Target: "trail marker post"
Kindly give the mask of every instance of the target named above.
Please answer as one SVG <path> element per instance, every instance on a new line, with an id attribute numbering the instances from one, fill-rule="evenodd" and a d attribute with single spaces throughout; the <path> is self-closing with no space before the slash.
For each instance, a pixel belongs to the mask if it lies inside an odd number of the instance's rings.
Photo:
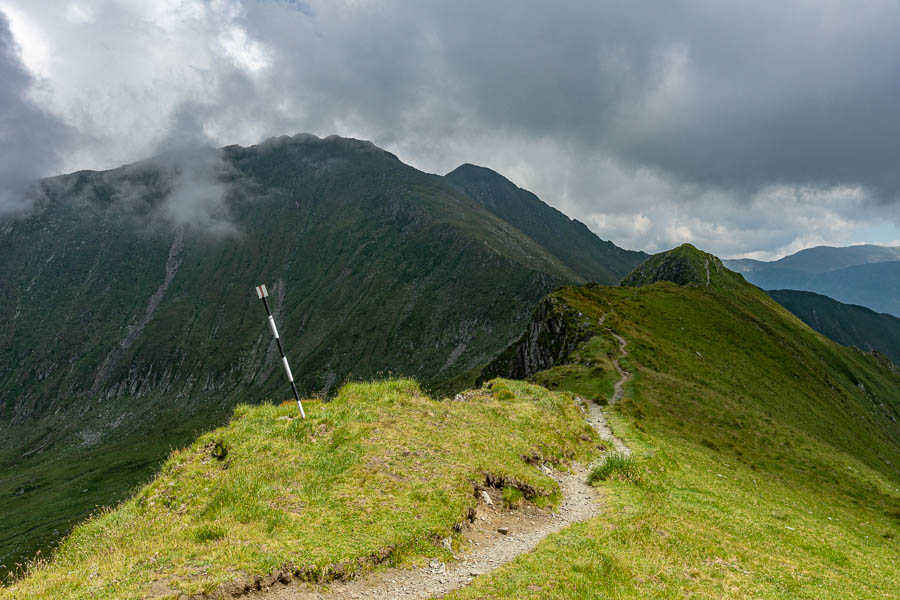
<path id="1" fill-rule="evenodd" d="M 305 412 L 290 368 L 275 324 L 274 319 L 267 301 L 268 293 L 266 286 L 263 284 L 255 287 L 256 293 L 263 303 L 267 314 L 268 322 L 272 331 L 280 353 L 284 368 L 297 402 L 301 417 L 305 419 Z"/>

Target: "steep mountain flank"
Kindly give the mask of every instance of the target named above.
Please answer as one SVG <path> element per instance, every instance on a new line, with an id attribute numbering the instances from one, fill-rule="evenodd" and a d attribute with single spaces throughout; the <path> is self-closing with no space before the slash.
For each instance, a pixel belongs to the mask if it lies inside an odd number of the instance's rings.
<path id="1" fill-rule="evenodd" d="M 884 313 L 877 313 L 862 306 L 846 304 L 815 293 L 792 290 L 770 290 L 766 293 L 814 329 L 838 343 L 848 346 L 854 346 L 866 351 L 876 350 L 884 354 L 896 364 L 900 364 L 900 319 Z"/>
<path id="2" fill-rule="evenodd" d="M 608 241 L 602 240 L 582 223 L 570 218 L 545 203 L 532 193 L 518 187 L 501 175 L 489 169 L 465 163 L 444 177 L 458 189 L 477 201 L 488 210 L 510 223 L 537 241 L 572 269 L 586 279 L 605 284 L 614 284 L 648 257 L 645 253 L 625 250 Z"/>
<path id="3" fill-rule="evenodd" d="M 391 373 L 412 376 L 431 386 L 463 376 L 498 353 L 521 334 L 536 303 L 558 285 L 584 279 L 534 240 L 439 177 L 420 172 L 366 141 L 303 135 L 273 139 L 253 147 L 228 147 L 220 151 L 167 155 L 105 172 L 80 172 L 41 181 L 35 188 L 36 209 L 28 218 L 0 223 L 0 458 L 0 545 L 0 564 L 8 564 L 30 550 L 33 541 L 58 537 L 78 515 L 120 497 L 175 445 L 224 420 L 235 403 L 251 390 L 257 400 L 287 396 L 277 351 L 252 287 L 265 282 L 272 292 L 271 303 L 299 388 L 306 393 L 332 394 L 343 381 Z"/>
<path id="4" fill-rule="evenodd" d="M 555 295 L 551 295 L 541 301 L 533 313 L 531 322 L 521 338 L 483 369 L 479 381 L 500 377 L 520 379 L 528 378 L 538 372 L 565 362 L 573 350 L 596 334 L 590 320 L 567 304 L 559 301 Z"/>
<path id="5" fill-rule="evenodd" d="M 760 290 L 736 277 L 731 287 L 716 286 L 712 267 L 709 285 L 661 280 L 641 286 L 564 285 L 534 315 L 532 330 L 591 333 L 558 364 L 533 374 L 534 383 L 495 379 L 452 398 L 432 399 L 411 380 L 346 385 L 331 404 L 310 403 L 309 420 L 300 420 L 292 406 L 239 406 L 231 422 L 171 456 L 159 476 L 117 509 L 96 516 L 78 528 L 51 561 L 35 564 L 26 578 L 0 590 L 2 598 L 131 598 L 247 594 L 257 598 L 368 597 L 408 597 L 424 588 L 450 592 L 449 599 L 610 597 L 853 598 L 894 597 L 900 566 L 896 561 L 900 480 L 900 371 L 881 357 L 838 345 L 813 331 Z M 583 480 L 602 488 L 593 518 L 560 529 L 500 569 L 465 568 L 465 560 L 502 537 L 528 530 L 527 520 L 552 518 L 561 491 L 593 499 Z M 601 441 L 583 419 L 600 413 L 594 403 L 617 399 L 603 410 L 612 429 Z M 406 569 L 396 582 L 390 569 L 344 586 L 340 580 L 386 566 Z M 588 477 L 577 469 L 578 461 L 597 459 Z M 582 481 L 567 480 L 558 473 L 572 468 Z M 416 575 L 439 585 L 416 586 Z M 708 255 L 687 253 L 692 263 Z M 623 438 L 632 454 L 614 442 Z"/>
<path id="6" fill-rule="evenodd" d="M 641 278 L 642 286 L 569 285 L 556 289 L 534 314 L 531 328 L 552 345 L 551 331 L 585 338 L 526 383 L 497 379 L 451 398 L 433 399 L 408 379 L 346 385 L 331 404 L 311 403 L 308 420 L 300 420 L 292 406 L 240 406 L 227 426 L 203 435 L 187 449 L 173 453 L 160 474 L 127 502 L 80 525 L 51 561 L 35 563 L 24 579 L 0 590 L 2 598 L 133 598 L 251 594 L 256 598 L 369 597 L 411 597 L 424 589 L 449 591 L 449 599 L 610 597 L 855 598 L 894 597 L 900 566 L 896 561 L 900 487 L 900 371 L 883 357 L 841 346 L 816 333 L 754 286 L 720 272 L 728 286 L 718 285 L 712 266 L 708 285 Z M 524 555 L 498 569 L 466 568 L 466 560 L 500 538 L 528 532 L 528 520 L 552 520 L 562 492 L 595 502 L 583 481 L 602 488 L 591 519 L 559 528 Z M 710 255 L 681 247 L 659 264 L 705 264 Z M 383 567 L 402 567 L 345 585 L 340 580 Z M 601 440 L 589 425 L 599 413 L 608 419 Z M 576 465 L 596 458 L 588 477 Z M 441 585 L 416 586 L 415 576 L 426 578 Z M 573 468 L 581 483 L 559 473 Z"/>

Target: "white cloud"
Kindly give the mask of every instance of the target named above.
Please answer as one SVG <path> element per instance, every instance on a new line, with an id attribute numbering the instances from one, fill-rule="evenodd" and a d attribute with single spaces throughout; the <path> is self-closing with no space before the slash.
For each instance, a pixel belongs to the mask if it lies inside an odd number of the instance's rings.
<path id="1" fill-rule="evenodd" d="M 68 22 L 78 25 L 81 24 L 91 24 L 95 22 L 95 14 L 93 8 L 89 5 L 83 3 L 73 2 L 67 5 L 65 13 L 65 17 Z"/>
<path id="2" fill-rule="evenodd" d="M 252 75 L 257 75 L 271 65 L 271 59 L 269 53 L 264 45 L 255 40 L 249 39 L 245 30 L 236 26 L 231 26 L 219 36 L 219 42 L 226 54 L 233 62 L 237 66 Z"/>

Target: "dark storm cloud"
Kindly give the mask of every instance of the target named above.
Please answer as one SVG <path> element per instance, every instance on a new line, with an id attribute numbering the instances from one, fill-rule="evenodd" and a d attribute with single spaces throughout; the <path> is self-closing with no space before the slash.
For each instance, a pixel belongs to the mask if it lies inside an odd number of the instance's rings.
<path id="1" fill-rule="evenodd" d="M 29 203 L 26 199 L 26 189 L 31 182 L 40 176 L 50 174 L 60 163 L 60 152 L 64 151 L 70 139 L 70 132 L 66 126 L 28 99 L 27 92 L 33 84 L 33 78 L 23 66 L 5 14 L 0 11 L 0 216 L 27 210 Z"/>
<path id="2" fill-rule="evenodd" d="M 383 124 L 385 138 L 406 136 L 423 129 L 438 134 L 462 126 L 554 138 L 579 150 L 605 152 L 628 164 L 656 169 L 683 181 L 744 189 L 780 183 L 810 185 L 860 184 L 896 200 L 900 180 L 895 158 L 900 154 L 900 40 L 895 32 L 900 16 L 897 3 L 804 2 L 702 3 L 628 2 L 541 2 L 365 3 L 339 11 L 319 4 L 313 12 L 285 19 L 278 5 L 262 4 L 251 10 L 246 23 L 259 40 L 277 40 L 279 85 L 299 98 L 312 122 L 346 120 Z"/>
<path id="3" fill-rule="evenodd" d="M 30 46 L 49 45 L 53 61 L 34 58 L 35 69 L 50 83 L 53 114 L 64 114 L 86 136 L 78 154 L 66 154 L 72 166 L 108 167 L 149 156 L 184 123 L 217 144 L 254 143 L 268 136 L 305 131 L 368 138 L 422 169 L 445 173 L 464 161 L 481 163 L 501 171 L 605 236 L 627 245 L 655 249 L 689 239 L 726 255 L 751 250 L 770 251 L 812 243 L 850 243 L 863 227 L 894 223 L 877 235 L 900 236 L 896 202 L 900 193 L 900 71 L 900 5 L 896 2 L 722 2 L 576 1 L 497 0 L 490 2 L 287 0 L 191 0 L 127 3 L 111 0 L 70 1 L 63 12 L 50 0 L 4 0 L 16 6 Z"/>

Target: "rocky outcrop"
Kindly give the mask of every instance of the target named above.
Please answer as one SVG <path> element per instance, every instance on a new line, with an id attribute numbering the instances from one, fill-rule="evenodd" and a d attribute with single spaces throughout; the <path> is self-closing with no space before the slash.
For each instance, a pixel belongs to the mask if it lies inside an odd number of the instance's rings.
<path id="1" fill-rule="evenodd" d="M 482 370 L 478 383 L 496 377 L 502 377 L 514 379 L 524 379 L 542 370 L 564 363 L 571 352 L 578 346 L 596 334 L 589 321 L 579 312 L 553 295 L 543 299 L 535 310 L 527 330 L 522 337 Z"/>

